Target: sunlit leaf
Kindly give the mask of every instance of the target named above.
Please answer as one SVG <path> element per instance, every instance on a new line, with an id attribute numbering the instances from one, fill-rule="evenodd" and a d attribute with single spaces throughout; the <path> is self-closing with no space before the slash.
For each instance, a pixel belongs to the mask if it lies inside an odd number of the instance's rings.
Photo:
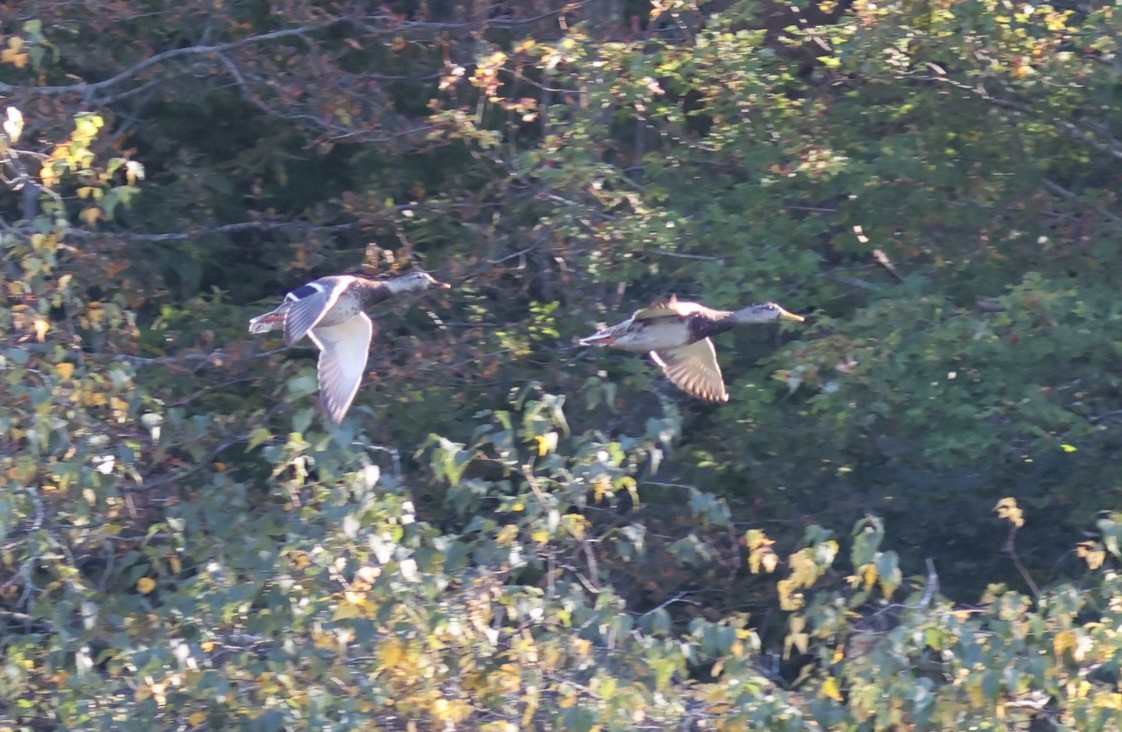
<path id="1" fill-rule="evenodd" d="M 839 689 L 837 681 L 833 676 L 827 676 L 820 688 L 820 696 L 831 699 L 837 702 L 844 701 Z"/>

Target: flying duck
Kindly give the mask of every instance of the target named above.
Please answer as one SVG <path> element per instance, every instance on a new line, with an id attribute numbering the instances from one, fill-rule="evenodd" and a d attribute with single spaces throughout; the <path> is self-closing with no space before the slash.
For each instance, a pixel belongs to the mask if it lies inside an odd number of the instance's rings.
<path id="1" fill-rule="evenodd" d="M 351 405 L 366 367 L 373 326 L 365 308 L 399 294 L 433 288 L 448 289 L 450 285 L 438 281 L 425 272 L 417 271 L 395 279 L 377 281 L 349 275 L 328 276 L 315 280 L 288 293 L 279 307 L 249 320 L 249 332 L 255 334 L 282 329 L 286 344 L 292 346 L 307 335 L 320 350 L 318 365 L 319 388 L 328 419 L 335 424 L 340 423 Z"/>
<path id="2" fill-rule="evenodd" d="M 581 345 L 609 346 L 632 352 L 648 352 L 653 360 L 676 386 L 696 398 L 714 402 L 726 402 L 728 397 L 710 336 L 724 332 L 739 324 L 766 323 L 784 319 L 802 323 L 804 317 L 789 312 L 773 302 L 758 303 L 733 311 L 714 310 L 698 303 L 681 301 L 672 295 L 635 312 L 629 319 L 617 325 L 605 328 L 579 341 Z"/>

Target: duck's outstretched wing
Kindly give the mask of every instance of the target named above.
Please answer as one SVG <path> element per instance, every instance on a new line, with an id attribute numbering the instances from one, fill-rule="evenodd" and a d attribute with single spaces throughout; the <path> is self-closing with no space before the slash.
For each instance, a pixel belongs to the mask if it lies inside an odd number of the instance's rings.
<path id="1" fill-rule="evenodd" d="M 655 301 L 650 305 L 635 311 L 628 322 L 647 320 L 665 317 L 675 317 L 681 315 L 680 308 L 681 303 L 677 300 L 676 295 L 670 295 L 669 297 L 660 299 Z"/>
<path id="2" fill-rule="evenodd" d="M 719 312 L 695 302 L 678 300 L 675 294 L 668 297 L 657 300 L 650 305 L 637 311 L 633 314 L 632 319 L 638 321 L 669 317 L 681 318 L 697 314 L 705 315 Z"/>
<path id="3" fill-rule="evenodd" d="M 321 351 L 318 363 L 318 377 L 321 397 L 329 420 L 336 424 L 342 421 L 356 394 L 366 367 L 373 328 L 370 318 L 361 312 L 355 316 L 337 325 L 316 327 L 307 332 L 309 336 Z"/>
<path id="4" fill-rule="evenodd" d="M 327 287 L 317 282 L 305 285 L 293 291 L 286 296 L 286 304 L 284 328 L 284 337 L 287 344 L 292 346 L 312 330 L 335 304 L 343 288 L 337 286 Z"/>
<path id="5" fill-rule="evenodd" d="M 690 395 L 707 401 L 718 402 L 728 402 L 728 396 L 712 342 L 709 338 L 704 338 L 686 346 L 658 351 L 651 351 L 650 356 L 662 369 L 668 379 L 678 387 Z"/>

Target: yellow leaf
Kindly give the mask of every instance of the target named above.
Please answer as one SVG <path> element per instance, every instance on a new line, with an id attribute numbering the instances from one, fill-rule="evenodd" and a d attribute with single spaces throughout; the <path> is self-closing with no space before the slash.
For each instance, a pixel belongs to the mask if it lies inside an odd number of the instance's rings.
<path id="1" fill-rule="evenodd" d="M 779 581 L 776 585 L 780 601 L 781 609 L 787 611 L 794 611 L 803 607 L 804 601 L 803 593 L 797 591 L 799 586 L 792 580 L 788 578 Z"/>
<path id="2" fill-rule="evenodd" d="M 355 593 L 347 592 L 343 594 L 343 601 L 337 605 L 333 614 L 333 620 L 337 621 L 351 619 L 360 618 L 365 616 L 363 605 L 365 604 L 365 599 Z"/>
<path id="3" fill-rule="evenodd" d="M 200 647 L 204 652 L 209 653 L 214 649 L 215 643 L 211 641 L 203 641 L 200 645 Z"/>
<path id="4" fill-rule="evenodd" d="M 403 643 L 394 637 L 381 644 L 379 655 L 382 668 L 392 668 L 398 665 L 405 656 L 405 648 Z"/>
<path id="5" fill-rule="evenodd" d="M 498 721 L 496 722 L 489 722 L 480 726 L 479 728 L 479 732 L 518 732 L 518 728 L 514 723 L 506 721 Z"/>
<path id="6" fill-rule="evenodd" d="M 74 364 L 67 362 L 56 364 L 56 371 L 61 378 L 65 381 L 70 380 L 74 371 Z"/>
<path id="7" fill-rule="evenodd" d="M 1069 444 L 1060 444 L 1061 449 L 1066 453 L 1072 453 L 1077 451 L 1077 448 Z"/>
<path id="8" fill-rule="evenodd" d="M 1007 520 L 1018 528 L 1022 527 L 1024 523 L 1022 510 L 1018 507 L 1015 499 L 1011 497 L 1006 497 L 999 500 L 994 509 L 997 513 L 999 518 Z"/>
<path id="9" fill-rule="evenodd" d="M 10 63 L 20 69 L 24 68 L 28 59 L 28 54 L 11 48 L 7 48 L 0 52 L 0 62 Z M 13 40 L 20 40 L 18 39 L 10 39 Z"/>
<path id="10" fill-rule="evenodd" d="M 98 221 L 101 216 L 101 210 L 95 207 L 88 207 L 79 214 L 79 218 L 85 223 L 90 226 L 94 225 Z"/>
<path id="11" fill-rule="evenodd" d="M 1089 569 L 1094 570 L 1102 566 L 1106 557 L 1106 553 L 1097 542 L 1089 541 L 1079 542 L 1076 548 L 1077 555 L 1085 560 Z"/>
<path id="12" fill-rule="evenodd" d="M 498 531 L 495 539 L 498 544 L 502 546 L 508 545 L 516 539 L 519 531 L 518 526 L 514 524 L 507 524 Z"/>
<path id="13" fill-rule="evenodd" d="M 453 723 L 462 721 L 468 717 L 472 710 L 471 706 L 460 700 L 451 700 L 440 698 L 435 701 L 431 708 L 431 713 L 438 719 L 447 722 Z M 454 727 L 454 725 L 448 725 L 448 727 Z"/>
<path id="14" fill-rule="evenodd" d="M 1122 709 L 1122 694 L 1118 693 L 1106 693 L 1096 695 L 1093 700 L 1094 706 L 1102 708 Z"/>
<path id="15" fill-rule="evenodd" d="M 578 540 L 583 540 L 588 522 L 584 517 L 578 514 L 566 514 L 561 517 L 563 523 L 572 536 Z"/>
<path id="16" fill-rule="evenodd" d="M 1060 656 L 1067 650 L 1074 650 L 1076 646 L 1076 636 L 1072 630 L 1065 630 L 1056 634 L 1053 640 L 1053 648 L 1055 655 Z"/>
<path id="17" fill-rule="evenodd" d="M 142 577 L 137 581 L 136 586 L 139 592 L 143 594 L 147 594 L 154 590 L 156 586 L 155 580 L 147 577 Z"/>
<path id="18" fill-rule="evenodd" d="M 39 319 L 34 322 L 33 327 L 39 342 L 43 342 L 47 333 L 50 329 L 50 324 L 45 320 Z"/>
<path id="19" fill-rule="evenodd" d="M 967 695 L 973 707 L 981 707 L 985 706 L 985 696 L 980 684 L 971 684 L 966 687 Z"/>
<path id="20" fill-rule="evenodd" d="M 44 186 L 51 187 L 57 179 L 57 177 L 52 166 L 48 164 L 41 167 L 39 174 L 41 180 Z"/>
<path id="21" fill-rule="evenodd" d="M 80 199 L 84 200 L 90 197 L 90 195 L 94 193 L 95 188 L 88 186 L 83 186 L 78 188 L 76 192 L 79 198 Z"/>
<path id="22" fill-rule="evenodd" d="M 200 726 L 206 719 L 206 713 L 202 711 L 196 711 L 188 716 L 187 721 L 193 726 Z"/>
<path id="23" fill-rule="evenodd" d="M 83 402 L 88 406 L 104 406 L 106 403 L 106 397 L 104 393 L 91 390 L 87 390 L 83 392 Z"/>
<path id="24" fill-rule="evenodd" d="M 545 435 L 536 436 L 537 448 L 538 456 L 544 456 L 556 448 L 558 440 L 558 436 L 556 432 L 550 432 Z"/>
<path id="25" fill-rule="evenodd" d="M 828 676 L 821 686 L 820 692 L 820 696 L 839 702 L 843 700 L 836 680 L 832 676 Z"/>
<path id="26" fill-rule="evenodd" d="M 809 634 L 801 632 L 790 633 L 786 638 L 785 637 L 783 659 L 789 659 L 792 650 L 796 650 L 801 654 L 805 654 L 808 648 L 809 640 Z"/>
<path id="27" fill-rule="evenodd" d="M 875 565 L 872 563 L 867 563 L 861 570 L 861 575 L 866 589 L 870 589 L 875 583 L 878 575 Z"/>

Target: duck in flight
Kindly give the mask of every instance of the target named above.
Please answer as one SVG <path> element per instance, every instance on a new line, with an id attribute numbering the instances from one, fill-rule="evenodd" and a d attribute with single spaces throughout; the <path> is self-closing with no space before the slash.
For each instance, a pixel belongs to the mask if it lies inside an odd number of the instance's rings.
<path id="1" fill-rule="evenodd" d="M 249 320 L 249 332 L 256 334 L 281 329 L 287 345 L 292 346 L 307 335 L 320 351 L 318 362 L 318 381 L 322 400 L 329 420 L 336 424 L 341 422 L 353 401 L 366 367 L 373 328 L 372 322 L 364 309 L 400 294 L 433 288 L 448 289 L 450 285 L 438 281 L 425 272 L 417 271 L 395 279 L 374 280 L 348 275 L 328 276 L 313 281 L 290 292 L 276 309 Z"/>
<path id="2" fill-rule="evenodd" d="M 765 323 L 783 320 L 803 322 L 804 318 L 789 312 L 773 302 L 758 303 L 733 311 L 716 310 L 694 302 L 681 301 L 672 295 L 635 312 L 629 319 L 617 325 L 605 328 L 579 341 L 581 345 L 608 346 L 631 352 L 647 352 L 673 384 L 690 395 L 710 402 L 726 402 L 729 398 L 710 337 L 742 324 Z"/>

